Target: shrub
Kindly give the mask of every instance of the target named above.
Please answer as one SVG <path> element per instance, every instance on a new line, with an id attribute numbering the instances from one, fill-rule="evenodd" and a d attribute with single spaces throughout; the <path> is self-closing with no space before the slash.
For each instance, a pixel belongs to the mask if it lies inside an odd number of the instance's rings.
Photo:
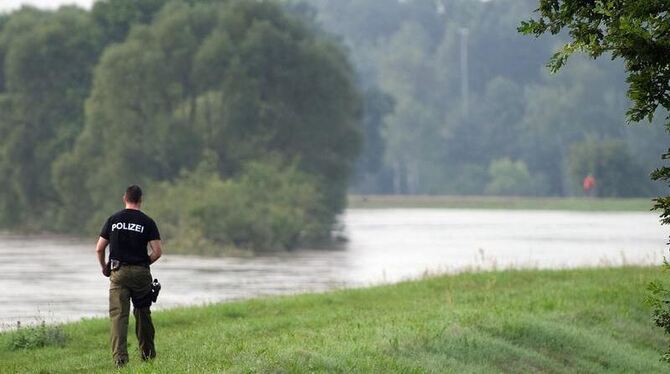
<path id="1" fill-rule="evenodd" d="M 492 161 L 489 167 L 489 174 L 490 180 L 486 188 L 486 193 L 492 195 L 537 195 L 543 190 L 542 186 L 543 184 L 541 178 L 534 178 L 530 173 L 526 165 L 523 161 L 513 161 L 508 158 L 501 159 Z"/>
<path id="2" fill-rule="evenodd" d="M 301 172 L 294 166 L 280 166 L 274 163 L 251 162 L 247 165 L 241 175 L 224 181 L 219 174 L 205 166 L 184 175 L 174 182 L 160 184 L 147 210 L 154 215 L 167 241 L 171 242 L 172 249 L 179 252 L 217 254 L 228 248 L 260 250 L 290 249 L 301 243 L 323 237 L 328 234 L 332 223 L 329 215 L 323 211 L 319 202 L 321 197 L 316 188 L 317 184 L 313 178 Z"/>
<path id="3" fill-rule="evenodd" d="M 51 326 L 47 325 L 43 322 L 39 327 L 26 327 L 20 328 L 9 334 L 8 347 L 10 350 L 29 349 L 39 348 L 49 346 L 56 346 L 61 347 L 65 345 L 67 338 L 62 326 Z"/>

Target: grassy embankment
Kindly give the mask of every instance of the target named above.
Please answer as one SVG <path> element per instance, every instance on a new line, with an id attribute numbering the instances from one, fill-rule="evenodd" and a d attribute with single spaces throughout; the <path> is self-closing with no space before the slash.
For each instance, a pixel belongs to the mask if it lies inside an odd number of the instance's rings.
<path id="1" fill-rule="evenodd" d="M 373 209 L 388 208 L 436 208 L 459 209 L 513 209 L 546 210 L 602 211 L 649 211 L 653 204 L 650 198 L 557 198 L 547 197 L 543 198 L 525 197 L 462 196 L 433 196 L 421 195 L 417 196 L 399 195 L 350 195 L 348 201 L 348 208 L 369 208 Z"/>
<path id="2" fill-rule="evenodd" d="M 554 271 L 523 270 L 446 276 L 380 287 L 284 297 L 273 297 L 201 307 L 195 307 L 156 312 L 158 358 L 152 363 L 142 363 L 135 354 L 125 372 L 151 373 L 274 372 L 436 372 L 538 372 L 557 373 L 668 372 L 670 366 L 658 361 L 665 344 L 663 333 L 652 325 L 647 308 L 643 304 L 645 284 L 661 275 L 657 268 L 631 268 Z M 66 346 L 14 351 L 6 349 L 12 335 L 0 335 L 0 372 L 85 373 L 113 371 L 108 346 L 108 320 L 86 320 L 64 326 L 68 339 Z M 138 348 L 132 338 L 131 353 Z"/>

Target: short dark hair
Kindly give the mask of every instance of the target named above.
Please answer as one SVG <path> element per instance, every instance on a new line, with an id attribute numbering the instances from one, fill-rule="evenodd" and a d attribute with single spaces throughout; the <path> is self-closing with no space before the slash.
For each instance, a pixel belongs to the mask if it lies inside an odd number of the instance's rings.
<path id="1" fill-rule="evenodd" d="M 127 201 L 131 203 L 135 203 L 136 204 L 141 202 L 142 198 L 142 192 L 141 188 L 137 185 L 131 185 L 126 189 L 125 196 Z"/>

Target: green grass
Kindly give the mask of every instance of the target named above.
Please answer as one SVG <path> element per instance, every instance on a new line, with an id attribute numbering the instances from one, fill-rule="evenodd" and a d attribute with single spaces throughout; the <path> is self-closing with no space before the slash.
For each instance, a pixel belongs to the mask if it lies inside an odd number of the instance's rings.
<path id="1" fill-rule="evenodd" d="M 646 283 L 661 276 L 659 269 L 628 267 L 557 271 L 509 271 L 446 276 L 380 287 L 284 297 L 275 297 L 215 305 L 155 312 L 158 357 L 153 363 L 142 363 L 137 356 L 137 343 L 131 338 L 131 364 L 120 372 L 159 373 L 269 372 L 276 373 L 308 372 L 443 373 L 535 372 L 552 373 L 668 373 L 670 366 L 658 361 L 667 341 L 661 330 L 652 325 L 649 311 L 643 304 Z M 68 338 L 65 346 L 13 351 L 6 347 L 11 334 L 0 335 L 0 372 L 77 373 L 113 372 L 108 341 L 108 321 L 103 319 L 64 325 Z"/>
<path id="2" fill-rule="evenodd" d="M 405 195 L 349 195 L 348 202 L 348 208 L 369 208 L 373 209 L 390 208 L 435 208 L 458 209 L 514 209 L 537 210 L 561 210 L 584 211 L 648 211 L 653 207 L 652 198 L 593 198 L 519 197 L 471 196 L 437 196 L 417 195 L 413 196 Z"/>

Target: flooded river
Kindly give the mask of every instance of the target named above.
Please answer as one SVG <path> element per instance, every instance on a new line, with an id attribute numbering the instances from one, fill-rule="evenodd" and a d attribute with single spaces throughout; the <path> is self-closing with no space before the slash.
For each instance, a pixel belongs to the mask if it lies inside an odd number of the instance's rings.
<path id="1" fill-rule="evenodd" d="M 498 268 L 558 268 L 631 264 L 659 264 L 666 250 L 667 229 L 660 226 L 654 213 L 601 213 L 579 212 L 424 209 L 350 209 L 342 216 L 349 242 L 330 250 L 303 250 L 252 257 L 203 258 L 194 256 L 171 255 L 169 245 L 164 249 L 165 255 L 151 270 L 163 285 L 158 305 L 159 309 L 184 305 L 201 304 L 263 295 L 325 290 L 340 287 L 362 286 L 413 278 L 428 274 Z M 6 328 L 17 323 L 56 322 L 106 315 L 108 280 L 100 275 L 94 251 L 95 237 L 88 241 L 59 238 L 0 235 L 0 328 Z"/>

